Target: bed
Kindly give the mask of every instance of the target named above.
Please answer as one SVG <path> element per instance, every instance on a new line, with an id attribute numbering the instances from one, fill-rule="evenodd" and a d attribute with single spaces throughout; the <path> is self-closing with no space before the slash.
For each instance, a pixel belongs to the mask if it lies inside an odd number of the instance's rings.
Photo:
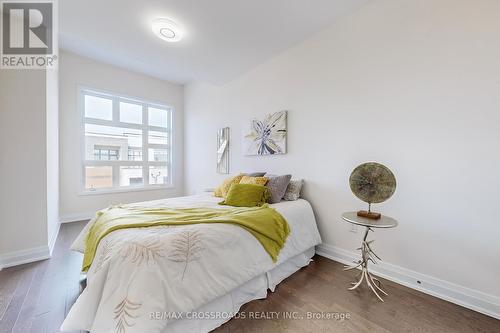
<path id="1" fill-rule="evenodd" d="M 321 241 L 311 206 L 306 200 L 301 199 L 294 201 L 284 201 L 270 205 L 284 217 L 290 227 L 290 233 L 275 263 L 253 235 L 239 226 L 227 224 L 212 225 L 202 224 L 179 226 L 162 226 L 117 230 L 109 234 L 100 241 L 93 261 L 87 273 L 87 286 L 76 301 L 62 325 L 61 331 L 85 330 L 97 333 L 104 332 L 119 332 L 123 333 L 146 332 L 170 333 L 175 332 L 208 332 L 218 327 L 235 315 L 243 304 L 255 299 L 266 298 L 268 289 L 272 291 L 281 281 L 309 263 L 314 253 L 314 249 Z M 222 200 L 209 193 L 198 195 L 138 203 L 129 206 L 160 208 L 165 207 L 174 208 L 210 207 L 220 209 L 231 209 L 217 204 Z M 90 221 L 74 242 L 71 249 L 84 252 L 84 240 L 93 221 Z"/>

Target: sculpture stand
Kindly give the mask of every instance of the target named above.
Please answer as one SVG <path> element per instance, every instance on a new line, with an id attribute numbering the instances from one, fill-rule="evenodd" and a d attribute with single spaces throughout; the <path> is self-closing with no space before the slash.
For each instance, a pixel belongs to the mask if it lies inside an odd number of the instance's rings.
<path id="1" fill-rule="evenodd" d="M 368 203 L 368 211 L 362 210 L 361 210 L 357 212 L 357 216 L 375 220 L 377 220 L 381 218 L 381 214 L 380 213 L 372 212 L 371 209 L 371 203 Z"/>
<path id="2" fill-rule="evenodd" d="M 381 215 L 382 214 L 369 211 L 367 211 L 361 210 L 357 212 L 357 216 L 366 218 L 374 220 L 377 220 L 381 218 Z"/>
<path id="3" fill-rule="evenodd" d="M 366 227 L 366 229 L 361 247 L 356 250 L 361 250 L 362 259 L 355 265 L 351 266 L 345 266 L 343 271 L 346 271 L 357 268 L 361 268 L 361 272 L 359 276 L 359 281 L 351 283 L 353 286 L 347 289 L 354 290 L 359 287 L 365 279 L 367 284 L 380 301 L 384 302 L 384 301 L 379 294 L 379 292 L 387 296 L 388 295 L 381 287 L 381 282 L 371 274 L 368 270 L 368 261 L 372 261 L 372 263 L 376 264 L 375 258 L 381 260 L 373 251 L 369 245 L 375 240 L 367 241 L 367 238 L 369 231 L 373 231 L 370 227 Z"/>

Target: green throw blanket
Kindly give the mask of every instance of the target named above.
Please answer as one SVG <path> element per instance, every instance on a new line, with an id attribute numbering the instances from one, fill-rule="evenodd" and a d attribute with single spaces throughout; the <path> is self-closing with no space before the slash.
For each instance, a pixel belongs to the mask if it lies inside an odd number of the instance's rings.
<path id="1" fill-rule="evenodd" d="M 87 235 L 82 271 L 87 271 L 93 261 L 99 242 L 107 235 L 113 231 L 123 229 L 169 225 L 173 226 L 206 223 L 224 223 L 238 225 L 251 233 L 261 244 L 275 262 L 290 232 L 288 223 L 277 211 L 266 204 L 260 207 L 223 209 L 203 208 L 184 208 L 180 209 L 158 208 L 148 208 L 128 206 L 113 206 L 97 212 L 95 220 Z"/>

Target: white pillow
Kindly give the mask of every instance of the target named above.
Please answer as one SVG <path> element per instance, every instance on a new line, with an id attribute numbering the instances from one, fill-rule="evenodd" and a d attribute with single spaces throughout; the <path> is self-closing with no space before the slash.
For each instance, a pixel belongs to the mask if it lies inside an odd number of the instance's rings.
<path id="1" fill-rule="evenodd" d="M 83 254 L 85 251 L 85 240 L 88 232 L 90 228 L 93 224 L 95 219 L 91 219 L 85 226 L 75 240 L 69 248 L 73 251 L 79 252 Z"/>

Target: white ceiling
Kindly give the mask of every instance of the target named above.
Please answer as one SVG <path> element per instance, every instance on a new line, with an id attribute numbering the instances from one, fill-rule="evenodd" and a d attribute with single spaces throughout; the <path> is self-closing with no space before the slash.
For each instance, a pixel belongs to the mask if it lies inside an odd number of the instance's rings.
<path id="1" fill-rule="evenodd" d="M 183 83 L 193 80 L 200 80 L 221 84 L 236 77 L 333 23 L 336 19 L 357 9 L 368 0 L 152 0 L 145 1 L 133 0 L 64 0 L 60 2 L 60 45 L 63 49 L 106 62 L 167 80 Z M 167 43 L 154 36 L 151 30 L 151 21 L 159 16 L 173 19 L 183 27 L 186 32 L 183 40 L 177 43 Z"/>

